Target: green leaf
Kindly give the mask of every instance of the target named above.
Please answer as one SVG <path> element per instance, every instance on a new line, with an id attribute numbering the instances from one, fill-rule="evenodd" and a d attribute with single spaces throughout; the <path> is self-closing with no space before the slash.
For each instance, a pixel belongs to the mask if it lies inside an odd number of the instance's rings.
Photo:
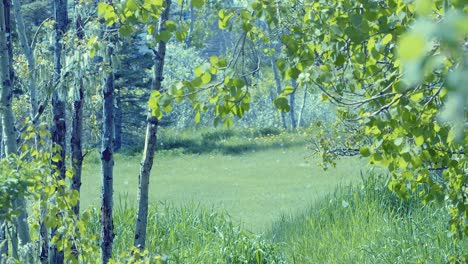
<path id="1" fill-rule="evenodd" d="M 381 40 L 382 44 L 386 45 L 387 44 L 391 41 L 393 37 L 392 34 L 388 34 Z"/>
<path id="2" fill-rule="evenodd" d="M 211 74 L 209 72 L 205 72 L 201 77 L 203 85 L 204 84 L 208 84 L 211 80 Z"/>
<path id="3" fill-rule="evenodd" d="M 195 115 L 194 122 L 198 124 L 200 122 L 201 118 L 201 114 L 198 110 Z"/>
<path id="4" fill-rule="evenodd" d="M 170 39 L 172 36 L 172 34 L 168 31 L 164 31 L 160 32 L 156 37 L 157 42 L 158 41 L 162 41 L 167 43 Z"/>
<path id="5" fill-rule="evenodd" d="M 416 93 L 412 95 L 411 95 L 410 99 L 415 102 L 418 102 L 422 100 L 424 96 L 424 93 L 423 92 L 419 92 L 417 93 Z"/>
<path id="6" fill-rule="evenodd" d="M 203 7 L 204 3 L 205 5 L 205 0 L 192 0 L 192 3 L 194 7 L 199 8 Z"/>
<path id="7" fill-rule="evenodd" d="M 124 25 L 119 28 L 119 32 L 121 36 L 125 37 L 130 35 L 132 31 L 131 27 L 127 25 Z"/>
<path id="8" fill-rule="evenodd" d="M 200 77 L 203 73 L 203 67 L 201 66 L 197 66 L 194 70 L 195 76 Z"/>
<path id="9" fill-rule="evenodd" d="M 175 34 L 176 38 L 178 41 L 182 41 L 186 39 L 187 38 L 187 34 L 188 34 L 186 30 L 179 30 L 181 31 L 177 31 Z"/>
<path id="10" fill-rule="evenodd" d="M 166 21 L 165 25 L 166 29 L 170 32 L 173 32 L 177 30 L 177 24 L 173 21 L 171 20 L 167 20 L 169 21 Z"/>
<path id="11" fill-rule="evenodd" d="M 285 80 L 296 79 L 299 77 L 300 72 L 297 68 L 293 67 L 288 69 L 287 68 L 286 73 Z"/>
<path id="12" fill-rule="evenodd" d="M 51 160 L 54 162 L 59 162 L 61 159 L 60 153 L 59 155 L 58 153 L 56 154 L 53 156 L 52 156 Z"/>
<path id="13" fill-rule="evenodd" d="M 371 155 L 370 150 L 368 147 L 361 147 L 359 151 L 362 156 L 365 157 L 369 157 Z"/>
<path id="14" fill-rule="evenodd" d="M 274 102 L 275 107 L 282 111 L 283 112 L 289 112 L 290 110 L 289 102 L 288 102 L 287 98 L 283 97 L 279 97 L 275 99 Z"/>
<path id="15" fill-rule="evenodd" d="M 218 64 L 219 60 L 217 56 L 213 55 L 214 56 L 211 56 L 209 60 L 211 64 L 212 65 L 216 66 Z"/>
<path id="16" fill-rule="evenodd" d="M 97 10 L 98 16 L 103 17 L 104 17 L 108 9 L 109 8 L 110 8 L 112 7 L 108 4 L 104 2 L 99 2 L 97 6 Z"/>
<path id="17" fill-rule="evenodd" d="M 424 144 L 424 140 L 425 140 L 424 136 L 418 136 L 415 138 L 415 142 L 416 146 L 420 146 Z"/>
<path id="18" fill-rule="evenodd" d="M 220 59 L 217 65 L 218 66 L 216 67 L 223 68 L 227 67 L 228 63 L 226 59 Z"/>

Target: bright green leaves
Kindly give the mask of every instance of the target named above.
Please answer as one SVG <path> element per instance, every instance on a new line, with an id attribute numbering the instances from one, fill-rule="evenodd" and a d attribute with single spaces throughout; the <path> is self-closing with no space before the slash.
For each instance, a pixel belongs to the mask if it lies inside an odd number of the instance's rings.
<path id="1" fill-rule="evenodd" d="M 424 136 L 420 135 L 420 136 L 415 137 L 414 142 L 415 140 L 415 145 L 417 146 L 421 146 L 423 145 L 425 140 Z"/>
<path id="2" fill-rule="evenodd" d="M 152 116 L 158 118 L 156 119 L 161 119 L 163 115 L 163 111 L 162 113 L 159 103 L 159 102 L 162 96 L 160 92 L 158 91 L 152 91 L 150 95 L 150 97 L 148 101 L 148 108 L 150 109 L 151 113 Z"/>
<path id="3" fill-rule="evenodd" d="M 205 72 L 201 77 L 202 82 L 203 84 L 207 84 L 210 83 L 211 79 L 211 74 L 209 72 Z"/>
<path id="4" fill-rule="evenodd" d="M 392 36 L 391 34 L 387 34 L 382 40 L 382 42 L 381 40 L 382 44 L 386 45 L 392 40 Z"/>
<path id="5" fill-rule="evenodd" d="M 415 102 L 420 102 L 424 97 L 424 93 L 422 92 L 419 92 L 412 94 L 410 97 L 411 100 Z"/>
<path id="6" fill-rule="evenodd" d="M 104 2 L 100 2 L 99 4 L 98 2 L 97 9 L 98 15 L 103 18 L 104 18 L 105 21 L 107 26 L 111 26 L 117 22 L 118 21 L 118 17 L 115 11 L 114 7 Z"/>
<path id="7" fill-rule="evenodd" d="M 218 24 L 219 28 L 223 30 L 228 28 L 229 22 L 234 16 L 234 13 L 232 12 L 226 12 L 228 11 L 221 9 L 218 13 L 218 19 L 219 17 Z"/>

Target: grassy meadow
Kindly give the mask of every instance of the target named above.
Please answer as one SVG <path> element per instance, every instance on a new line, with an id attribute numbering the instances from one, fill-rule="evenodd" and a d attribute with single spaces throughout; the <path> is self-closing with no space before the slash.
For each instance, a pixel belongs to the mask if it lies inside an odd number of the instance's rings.
<path id="1" fill-rule="evenodd" d="M 349 158 L 341 160 L 336 168 L 325 171 L 316 166 L 316 161 L 311 159 L 304 138 L 291 139 L 290 143 L 298 143 L 290 146 L 285 143 L 281 146 L 280 140 L 290 140 L 286 137 L 279 138 L 270 135 L 262 138 L 244 138 L 245 141 L 256 140 L 261 146 L 250 143 L 250 148 L 242 152 L 237 151 L 229 154 L 214 152 L 198 154 L 191 153 L 183 154 L 184 148 L 175 151 L 163 150 L 157 153 L 151 176 L 150 200 L 154 205 L 161 202 L 182 205 L 192 202 L 205 206 L 227 211 L 234 220 L 245 225 L 248 230 L 264 231 L 271 226 L 272 222 L 283 214 L 297 213 L 317 199 L 334 190 L 337 185 L 349 183 L 358 180 L 361 166 L 366 163 L 356 158 Z M 136 206 L 136 199 L 140 156 L 116 155 L 114 174 L 115 197 L 125 196 L 130 205 Z M 96 160 L 85 164 L 85 169 L 83 173 L 82 202 L 84 208 L 99 204 L 100 182 L 100 163 Z M 239 138 L 231 137 L 223 142 L 229 146 L 235 146 L 237 142 L 243 143 Z M 226 147 L 220 146 L 219 151 L 226 151 Z"/>
<path id="2" fill-rule="evenodd" d="M 143 253 L 150 263 L 158 263 L 159 258 L 169 263 L 436 263 L 463 262 L 462 255 L 468 253 L 468 243 L 461 241 L 456 242 L 448 231 L 448 215 L 441 205 L 434 204 L 423 207 L 419 199 L 401 200 L 385 187 L 386 178 L 368 169 L 365 160 L 352 157 L 339 160 L 336 168 L 323 171 L 310 156 L 307 135 L 283 133 L 268 130 L 264 133 L 221 131 L 191 131 L 179 133 L 162 131 L 160 149 L 157 153 L 152 173 L 150 192 L 151 206 L 149 216 L 147 252 Z M 139 155 L 124 153 L 116 154 L 115 175 L 115 233 L 114 254 L 121 263 L 132 262 L 132 256 L 125 254 L 132 245 L 133 241 Z M 92 224 L 88 232 L 99 233 L 99 214 L 100 168 L 99 161 L 95 152 L 88 157 L 83 175 L 82 198 L 83 207 L 91 210 Z"/>

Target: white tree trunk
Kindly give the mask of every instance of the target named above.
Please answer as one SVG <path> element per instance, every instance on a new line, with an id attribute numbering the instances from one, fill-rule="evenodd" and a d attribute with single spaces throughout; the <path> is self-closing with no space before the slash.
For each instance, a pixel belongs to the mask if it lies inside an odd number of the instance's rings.
<path id="1" fill-rule="evenodd" d="M 148 206 L 148 201 L 149 179 L 153 163 L 157 140 L 156 135 L 158 123 L 157 119 L 151 115 L 151 111 L 148 112 L 147 125 L 143 157 L 140 168 L 138 191 L 138 206 L 135 235 L 134 246 L 140 249 L 145 249 L 147 224 Z M 158 49 L 155 55 L 154 74 L 153 79 L 152 90 L 161 90 L 161 86 L 163 79 L 163 73 L 166 50 L 166 43 L 161 40 L 158 44 Z M 159 32 L 164 31 L 165 29 L 165 23 L 169 18 L 171 0 L 165 0 L 166 6 L 164 11 L 161 16 L 159 26 Z"/>

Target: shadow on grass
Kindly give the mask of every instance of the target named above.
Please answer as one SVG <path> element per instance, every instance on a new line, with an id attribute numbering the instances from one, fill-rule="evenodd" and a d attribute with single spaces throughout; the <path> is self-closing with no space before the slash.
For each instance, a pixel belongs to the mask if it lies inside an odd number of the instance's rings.
<path id="1" fill-rule="evenodd" d="M 225 155 L 238 155 L 250 152 L 275 149 L 289 148 L 306 144 L 305 140 L 295 141 L 290 141 L 282 139 L 278 140 L 269 140 L 265 138 L 251 139 L 253 138 L 239 138 L 221 139 L 203 138 L 199 139 L 193 138 L 191 139 L 184 138 L 171 141 L 164 140 L 160 142 L 157 147 L 157 151 L 170 150 L 178 150 L 185 154 L 196 154 L 217 153 Z"/>

